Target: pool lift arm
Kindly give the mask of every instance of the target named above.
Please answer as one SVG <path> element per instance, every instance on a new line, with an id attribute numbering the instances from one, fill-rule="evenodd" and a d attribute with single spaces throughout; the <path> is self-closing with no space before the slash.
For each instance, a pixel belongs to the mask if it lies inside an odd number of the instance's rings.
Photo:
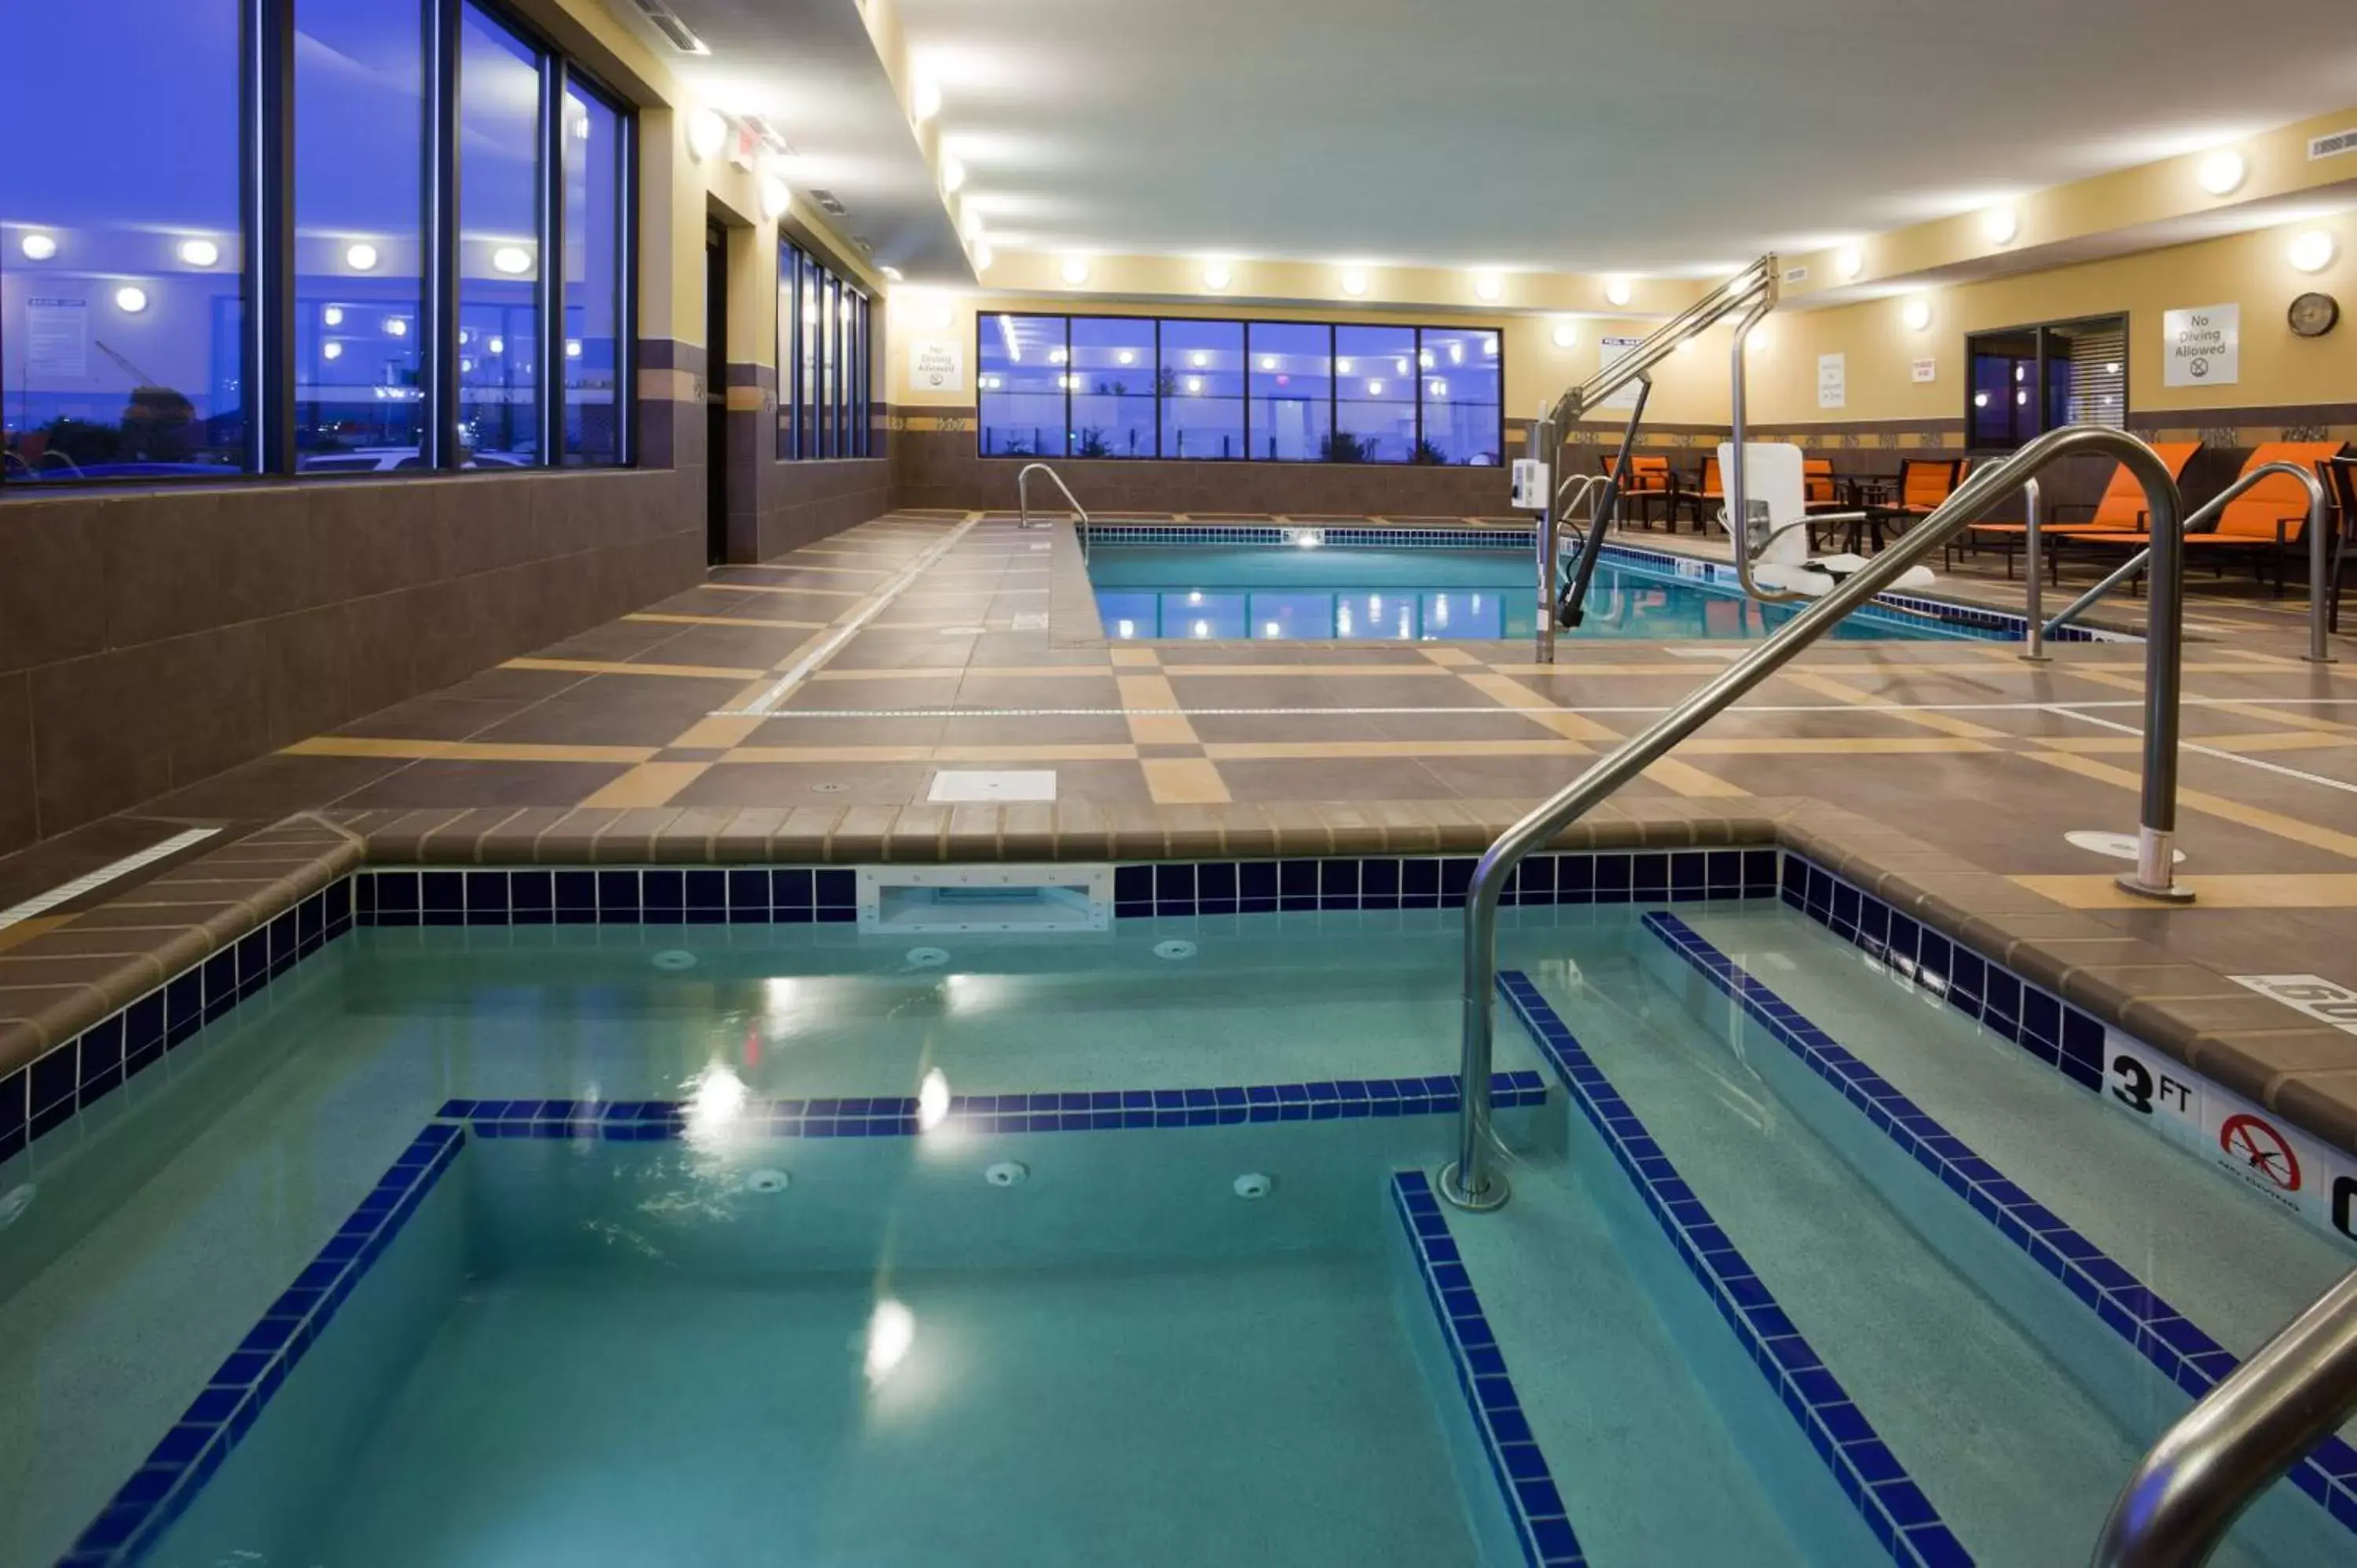
<path id="1" fill-rule="evenodd" d="M 1753 578 L 1751 543 L 1747 535 L 1745 358 L 1749 333 L 1778 304 L 1779 262 L 1773 253 L 1760 258 L 1675 316 L 1587 381 L 1567 390 L 1530 425 L 1528 453 L 1552 468 L 1561 458 L 1563 435 L 1587 413 L 1634 383 L 1639 389 L 1618 459 L 1581 544 L 1580 556 L 1559 600 L 1555 591 L 1559 572 L 1553 508 L 1542 510 L 1538 535 L 1542 590 L 1536 658 L 1553 663 L 1557 626 L 1577 627 L 1601 547 L 1603 525 L 1623 493 L 1632 449 L 1651 394 L 1651 371 L 1684 344 L 1723 321 L 1737 317 L 1730 359 L 1732 451 L 1727 468 L 1727 502 L 1738 573 L 1747 593 L 1766 602 L 1788 602 L 1804 596 L 1761 588 Z"/>

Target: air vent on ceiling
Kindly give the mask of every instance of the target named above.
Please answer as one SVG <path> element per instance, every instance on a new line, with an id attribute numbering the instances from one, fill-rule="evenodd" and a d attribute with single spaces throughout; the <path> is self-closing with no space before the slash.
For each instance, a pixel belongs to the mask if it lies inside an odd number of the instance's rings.
<path id="1" fill-rule="evenodd" d="M 863 235 L 854 234 L 848 237 L 854 247 L 862 252 L 872 254 L 873 248 L 872 240 Z"/>
<path id="2" fill-rule="evenodd" d="M 635 4 L 650 23 L 682 52 L 700 56 L 709 56 L 710 49 L 662 0 L 635 0 Z"/>
<path id="3" fill-rule="evenodd" d="M 2338 155 L 2357 152 L 2357 129 L 2310 139 L 2309 146 L 2309 158 L 2313 161 Z"/>
<path id="4" fill-rule="evenodd" d="M 782 132 L 764 118 L 758 116 L 745 116 L 741 122 L 772 154 L 789 157 L 796 156 L 796 150 Z"/>
<path id="5" fill-rule="evenodd" d="M 807 192 L 812 199 L 823 210 L 834 216 L 845 216 L 847 210 L 833 192 L 823 189 L 814 188 Z"/>

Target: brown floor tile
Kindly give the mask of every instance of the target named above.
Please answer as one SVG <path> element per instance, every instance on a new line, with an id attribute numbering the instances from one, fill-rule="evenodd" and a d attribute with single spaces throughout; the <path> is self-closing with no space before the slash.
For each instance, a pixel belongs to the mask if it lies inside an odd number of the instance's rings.
<path id="1" fill-rule="evenodd" d="M 629 765 L 573 763 L 500 763 L 429 760 L 414 763 L 345 795 L 338 804 L 353 809 L 375 807 L 519 806 L 572 804 L 581 801 L 630 769 Z"/>

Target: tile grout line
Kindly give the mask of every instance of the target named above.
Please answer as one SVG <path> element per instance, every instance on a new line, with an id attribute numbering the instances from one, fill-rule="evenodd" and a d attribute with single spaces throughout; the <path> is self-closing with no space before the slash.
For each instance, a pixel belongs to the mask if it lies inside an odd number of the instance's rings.
<path id="1" fill-rule="evenodd" d="M 130 873 L 220 833 L 220 828 L 189 829 L 56 886 L 0 911 L 0 931 L 45 914 L 65 903 L 103 886 Z"/>

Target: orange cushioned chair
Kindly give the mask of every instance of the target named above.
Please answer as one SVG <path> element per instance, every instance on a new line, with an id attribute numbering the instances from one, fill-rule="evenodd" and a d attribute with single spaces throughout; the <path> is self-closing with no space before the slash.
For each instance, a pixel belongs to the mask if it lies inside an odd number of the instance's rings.
<path id="1" fill-rule="evenodd" d="M 1948 499 L 1964 477 L 1968 461 L 1959 458 L 1909 458 L 1902 460 L 1898 499 L 1890 504 L 1868 508 L 1863 528 L 1870 532 L 1874 548 L 1878 551 L 1883 545 L 1886 526 L 1895 533 L 1934 510 Z M 1859 551 L 1861 524 L 1851 524 L 1848 530 L 1851 551 Z"/>
<path id="2" fill-rule="evenodd" d="M 1636 501 L 1640 520 L 1651 526 L 1651 515 L 1644 508 L 1656 503 L 1667 509 L 1681 494 L 1666 456 L 1631 455 L 1628 477 L 1621 492 L 1624 518 L 1628 515 L 1627 503 Z M 1600 455 L 1601 470 L 1609 477 L 1615 471 L 1618 452 Z"/>
<path id="3" fill-rule="evenodd" d="M 2249 554 L 2261 581 L 2270 557 L 2276 565 L 2275 585 L 2277 597 L 2285 591 L 2285 560 L 2303 539 L 2309 502 L 2305 488 L 2287 475 L 2268 477 L 2226 506 L 2203 532 L 2183 536 L 2188 550 L 2204 549 L 2216 553 L 2237 551 Z M 2286 462 L 2311 468 L 2342 454 L 2347 444 L 2332 442 L 2280 442 L 2265 444 L 2253 452 L 2241 471 L 2244 476 L 2273 463 Z M 2118 532 L 2071 531 L 2074 542 L 2140 550 L 2150 543 L 2149 528 Z"/>
<path id="4" fill-rule="evenodd" d="M 2057 547 L 2045 552 L 2049 575 L 2059 584 L 2060 539 L 2076 534 L 2140 532 L 2147 528 L 2146 498 L 2141 484 L 2125 465 L 2117 465 L 2098 503 L 2059 503 L 2051 510 L 2057 519 L 2069 510 L 2088 510 L 2091 514 L 2085 522 L 2071 523 L 2050 521 L 2040 524 L 2041 540 L 2057 541 Z M 2007 578 L 2012 578 L 2014 555 L 2027 534 L 2027 523 L 1983 522 L 1967 529 L 1967 538 L 1975 549 L 1984 539 L 2003 544 Z M 2197 442 L 2155 444 L 2154 450 L 2165 464 L 2173 481 L 2180 479 L 2187 466 L 2202 446 Z"/>

